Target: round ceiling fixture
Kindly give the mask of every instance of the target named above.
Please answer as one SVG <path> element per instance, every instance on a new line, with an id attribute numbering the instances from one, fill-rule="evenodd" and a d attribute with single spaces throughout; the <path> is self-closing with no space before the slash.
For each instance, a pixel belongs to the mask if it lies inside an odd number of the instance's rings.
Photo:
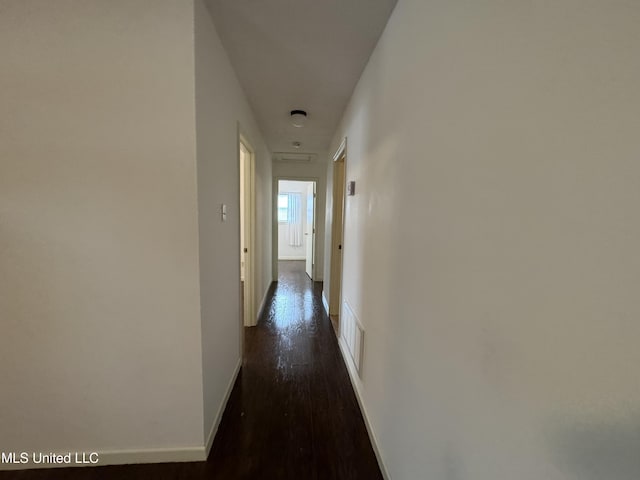
<path id="1" fill-rule="evenodd" d="M 305 123 L 307 116 L 307 112 L 303 110 L 292 110 L 290 113 L 291 119 L 293 126 L 298 127 L 303 127 Z"/>

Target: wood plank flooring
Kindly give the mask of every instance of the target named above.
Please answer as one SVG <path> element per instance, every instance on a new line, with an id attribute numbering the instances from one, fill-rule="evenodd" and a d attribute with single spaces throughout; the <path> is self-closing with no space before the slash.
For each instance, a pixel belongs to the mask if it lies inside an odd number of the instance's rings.
<path id="1" fill-rule="evenodd" d="M 75 468 L 0 472 L 0 479 L 40 480 L 45 479 L 191 479 L 376 480 L 382 478 L 330 321 L 323 309 L 321 299 L 321 284 L 311 282 L 304 271 L 304 262 L 288 261 L 279 263 L 279 280 L 257 327 L 245 328 L 245 353 L 242 369 L 234 386 L 209 457 L 206 462 Z"/>

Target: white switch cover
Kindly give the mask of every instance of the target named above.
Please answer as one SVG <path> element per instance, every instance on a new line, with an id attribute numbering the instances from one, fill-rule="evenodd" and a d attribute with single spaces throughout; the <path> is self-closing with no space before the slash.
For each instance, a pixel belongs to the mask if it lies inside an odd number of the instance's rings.
<path id="1" fill-rule="evenodd" d="M 221 218 L 222 222 L 225 222 L 227 217 L 227 206 L 226 204 L 222 204 L 221 207 Z"/>

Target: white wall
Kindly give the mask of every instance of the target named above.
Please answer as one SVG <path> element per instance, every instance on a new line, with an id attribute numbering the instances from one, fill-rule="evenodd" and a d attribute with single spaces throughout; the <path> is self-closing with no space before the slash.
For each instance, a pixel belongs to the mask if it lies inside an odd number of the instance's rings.
<path id="1" fill-rule="evenodd" d="M 326 152 L 322 152 L 318 154 L 318 159 L 310 163 L 301 163 L 282 161 L 274 161 L 272 165 L 272 174 L 274 179 L 282 179 L 317 180 L 316 191 L 317 195 L 316 218 L 316 277 L 313 281 L 322 281 L 325 249 L 324 244 L 325 230 L 326 174 Z M 277 222 L 274 221 L 273 261 L 274 259 L 273 268 L 274 275 L 277 270 L 277 260 L 278 256 L 277 245 L 277 238 L 274 234 L 278 232 L 277 226 Z M 273 202 L 268 205 L 271 207 Z"/>
<path id="2" fill-rule="evenodd" d="M 240 204 L 238 127 L 254 151 L 256 166 L 255 178 L 256 194 L 256 236 L 254 301 L 259 305 L 271 281 L 271 236 L 265 233 L 270 232 L 271 212 L 269 207 L 271 198 L 271 159 L 237 79 L 220 42 L 210 15 L 202 0 L 195 0 L 195 51 L 198 173 L 198 203 L 200 227 L 200 262 L 205 435 L 209 435 L 222 408 L 224 399 L 234 371 L 241 359 L 239 336 L 240 330 Z M 228 213 L 226 222 L 221 222 L 220 205 L 227 204 Z"/>
<path id="3" fill-rule="evenodd" d="M 348 136 L 347 179 L 357 181 L 357 195 L 347 198 L 344 261 L 344 296 L 366 328 L 363 379 L 357 383 L 388 472 L 393 479 L 627 480 L 640 477 L 640 378 L 635 370 L 640 361 L 640 271 L 638 206 L 640 202 L 640 89 L 640 3 L 564 0 L 557 2 L 439 1 L 401 0 L 397 6 L 355 91 L 333 142 L 333 150 Z"/>
<path id="4" fill-rule="evenodd" d="M 3 1 L 0 7 L 0 212 L 0 442 L 3 451 L 88 451 L 189 448 L 203 446 L 202 366 L 200 332 L 194 103 L 193 9 L 191 3 L 168 0 L 112 1 L 14 1 Z"/>
<path id="5" fill-rule="evenodd" d="M 300 194 L 301 202 L 300 208 L 301 210 L 303 229 L 302 244 L 299 246 L 293 246 L 289 244 L 289 224 L 285 222 L 283 223 L 278 222 L 278 260 L 304 260 L 306 257 L 306 244 L 308 237 L 303 233 L 306 231 L 307 215 L 307 200 L 306 196 L 308 183 L 304 182 L 283 180 L 279 182 L 279 189 L 278 194 L 291 193 L 295 193 Z"/>
<path id="6" fill-rule="evenodd" d="M 0 18 L 0 54 L 4 62 L 0 84 L 0 242 L 0 361 L 5 367 L 0 370 L 0 445 L 4 451 L 101 451 L 100 463 L 202 459 L 240 359 L 238 133 L 250 140 L 256 154 L 256 299 L 259 303 L 271 280 L 271 159 L 202 2 L 142 1 L 55 1 L 3 1 Z M 219 204 L 228 204 L 228 222 L 220 223 Z"/>

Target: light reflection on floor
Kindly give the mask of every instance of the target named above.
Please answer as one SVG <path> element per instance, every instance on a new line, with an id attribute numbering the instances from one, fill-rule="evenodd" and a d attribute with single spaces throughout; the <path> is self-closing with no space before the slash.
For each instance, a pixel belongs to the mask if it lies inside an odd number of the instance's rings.
<path id="1" fill-rule="evenodd" d="M 314 310 L 319 306 L 314 302 L 313 283 L 305 271 L 305 261 L 280 261 L 278 266 L 279 272 L 277 285 L 269 317 L 273 320 L 275 327 L 280 330 L 286 330 L 299 331 L 304 324 L 307 328 L 314 318 Z"/>

